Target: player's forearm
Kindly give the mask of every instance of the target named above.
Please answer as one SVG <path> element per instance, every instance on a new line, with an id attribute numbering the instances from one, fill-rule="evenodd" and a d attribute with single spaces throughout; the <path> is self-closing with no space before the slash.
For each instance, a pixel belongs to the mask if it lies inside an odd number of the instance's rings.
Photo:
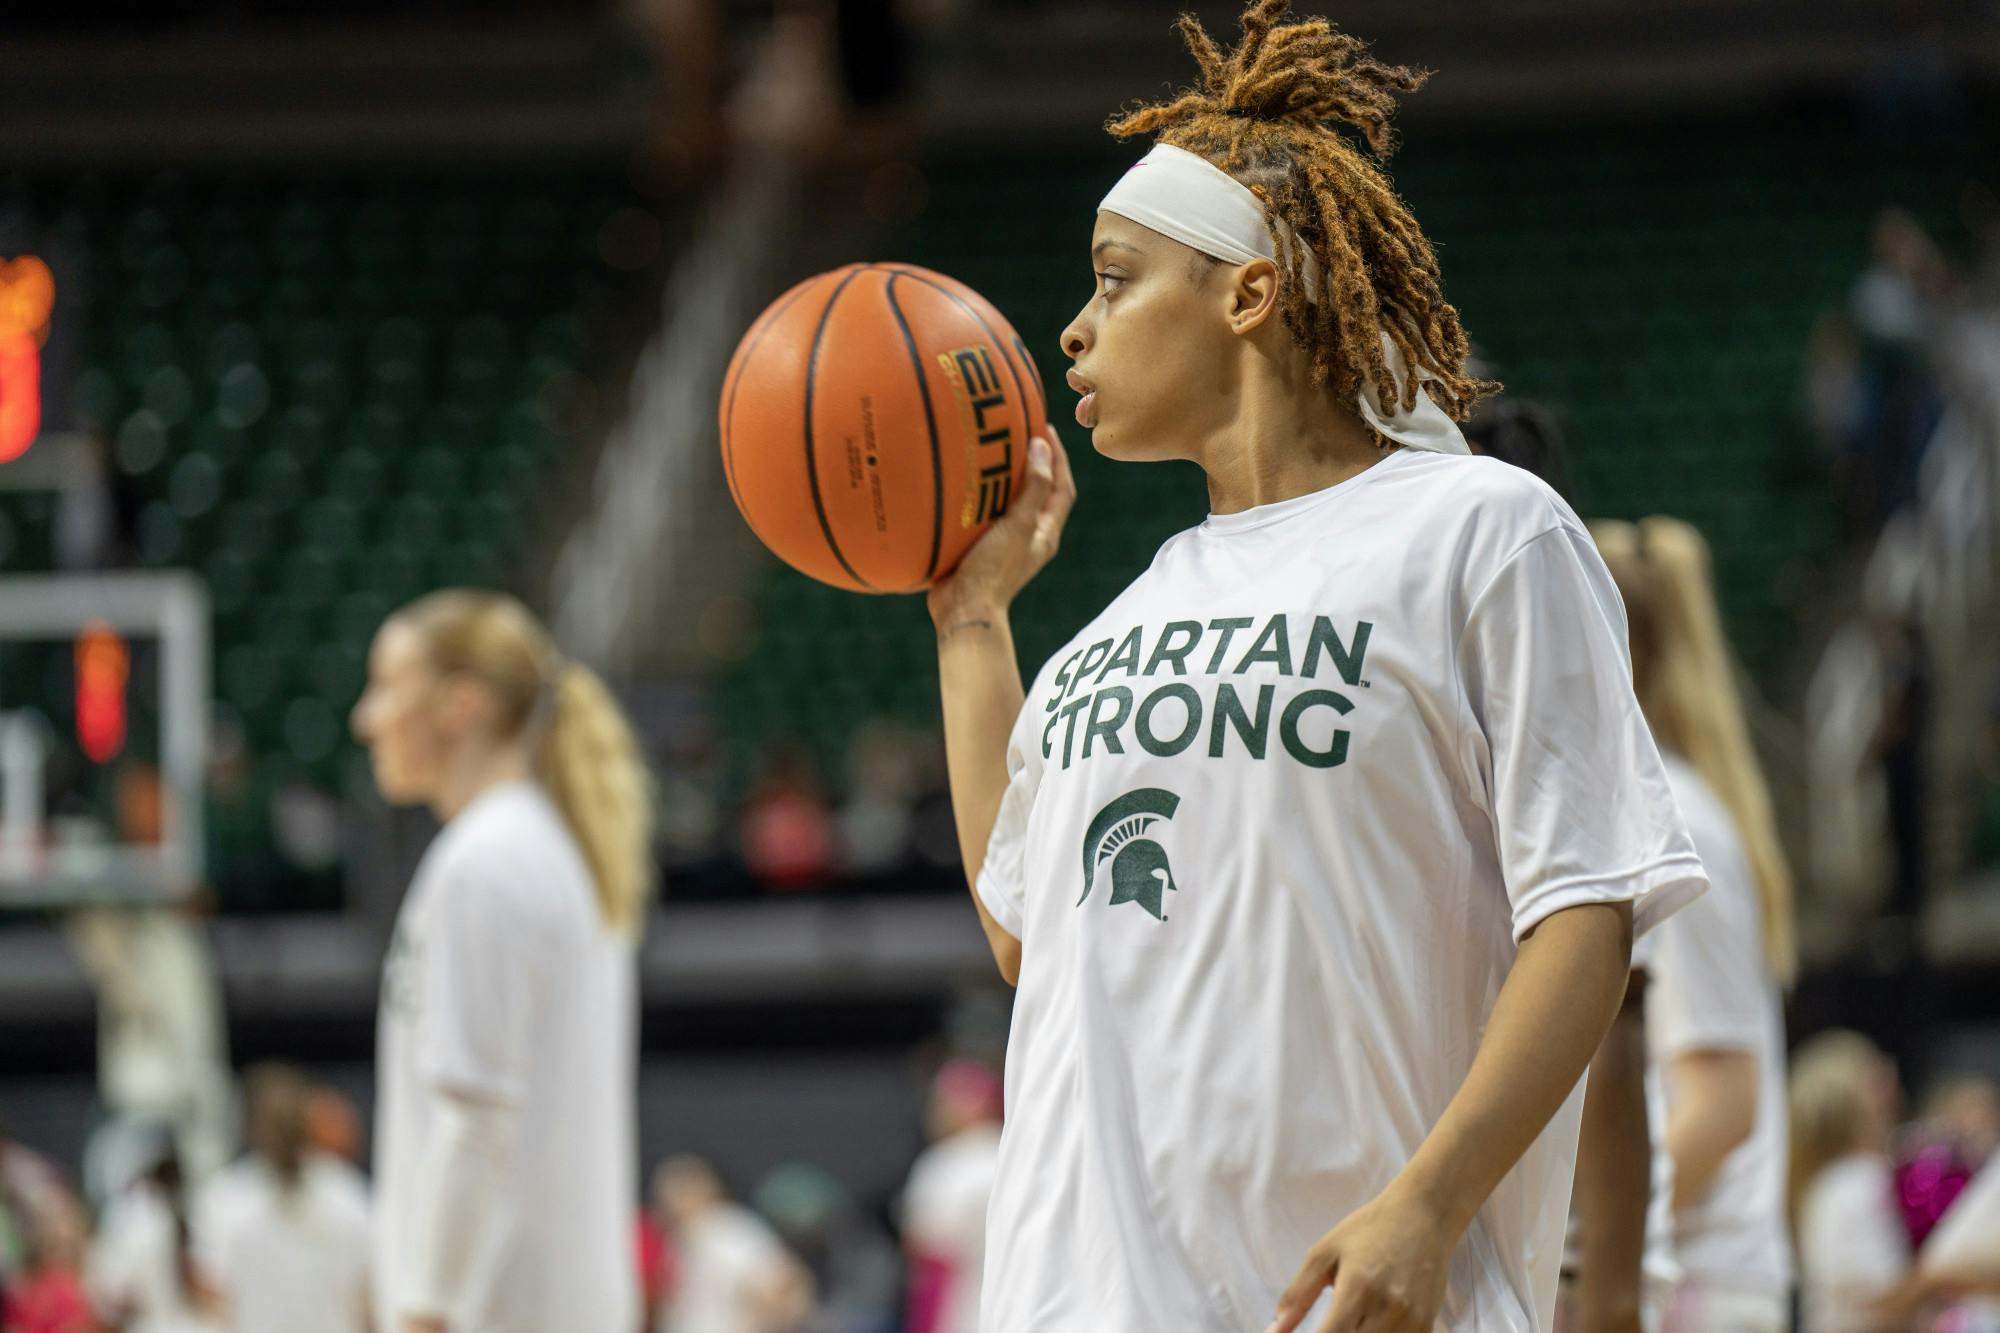
<path id="1" fill-rule="evenodd" d="M 1631 1327 L 1639 1314 L 1640 1284 L 1651 1173 L 1651 1156 L 1645 1089 L 1643 974 L 1634 974 L 1617 1016 L 1590 1064 L 1575 1177 L 1573 1213 L 1579 1226 L 1578 1280 L 1571 1307 L 1582 1330 Z"/>
<path id="2" fill-rule="evenodd" d="M 1007 754 L 1010 735 L 1025 698 L 1006 607 L 983 604 L 940 608 L 936 618 L 943 717 L 952 802 L 965 872 L 984 928 L 1003 973 L 1011 981 L 1018 967 L 1018 942 L 995 921 L 979 899 L 976 884 L 1009 781 Z"/>
<path id="3" fill-rule="evenodd" d="M 473 1266 L 482 1251 L 485 1232 L 499 1217 L 498 1203 L 519 1130 L 519 1115 L 513 1107 L 446 1094 L 439 1098 L 435 1125 L 419 1166 L 404 1275 L 396 1291 L 397 1310 L 389 1312 L 391 1330 L 414 1318 L 447 1321 L 458 1308 Z"/>
<path id="4" fill-rule="evenodd" d="M 1756 1060 L 1748 1051 L 1695 1051 L 1676 1058 L 1671 1067 L 1672 1107 L 1665 1130 L 1665 1146 L 1674 1165 L 1672 1205 L 1676 1214 L 1707 1195 L 1727 1156 L 1749 1137 L 1755 1125 L 1758 1095 Z"/>
<path id="5" fill-rule="evenodd" d="M 1627 983 L 1631 937 L 1631 906 L 1621 903 L 1584 905 L 1559 912 L 1544 921 L 1521 944 L 1463 1084 L 1397 1181 L 1397 1188 L 1415 1191 L 1439 1220 L 1461 1233 L 1506 1173 L 1518 1162 L 1583 1076 L 1619 1008 Z"/>

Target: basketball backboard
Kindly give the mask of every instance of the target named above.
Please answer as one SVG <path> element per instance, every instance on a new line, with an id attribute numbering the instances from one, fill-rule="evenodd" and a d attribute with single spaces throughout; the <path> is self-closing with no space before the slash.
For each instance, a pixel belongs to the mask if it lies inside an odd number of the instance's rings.
<path id="1" fill-rule="evenodd" d="M 208 597 L 199 579 L 178 571 L 0 577 L 0 907 L 175 899 L 195 889 L 203 879 L 203 809 L 210 689 Z"/>

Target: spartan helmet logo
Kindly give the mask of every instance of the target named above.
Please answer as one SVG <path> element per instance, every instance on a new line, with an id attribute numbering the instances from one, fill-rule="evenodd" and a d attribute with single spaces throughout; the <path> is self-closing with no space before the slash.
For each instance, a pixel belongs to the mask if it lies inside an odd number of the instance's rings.
<path id="1" fill-rule="evenodd" d="M 1145 834 L 1156 824 L 1171 820 L 1181 800 L 1177 795 L 1159 788 L 1143 788 L 1126 794 L 1109 803 L 1091 821 L 1083 845 L 1084 890 L 1076 905 L 1080 907 L 1090 897 L 1098 872 L 1108 861 L 1112 880 L 1111 905 L 1136 901 L 1158 920 L 1165 921 L 1165 894 L 1178 888 L 1164 847 Z"/>

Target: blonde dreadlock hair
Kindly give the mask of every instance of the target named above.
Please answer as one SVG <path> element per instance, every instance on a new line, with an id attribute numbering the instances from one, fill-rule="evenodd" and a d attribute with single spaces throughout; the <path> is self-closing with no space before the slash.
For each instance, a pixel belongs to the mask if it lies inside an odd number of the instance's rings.
<path id="1" fill-rule="evenodd" d="M 1193 15 L 1183 14 L 1177 25 L 1202 72 L 1202 85 L 1163 103 L 1142 106 L 1113 117 L 1105 128 L 1119 139 L 1154 133 L 1160 142 L 1200 155 L 1250 189 L 1261 202 L 1279 254 L 1281 318 L 1298 345 L 1309 354 L 1311 381 L 1352 402 L 1371 379 L 1384 414 L 1413 407 L 1420 371 L 1432 377 L 1424 387 L 1450 417 L 1464 421 L 1478 399 L 1502 386 L 1467 374 L 1468 342 L 1457 310 L 1444 298 L 1439 267 L 1430 243 L 1383 173 L 1335 125 L 1357 129 L 1377 158 L 1387 159 L 1395 146 L 1389 123 L 1397 95 L 1421 88 L 1429 73 L 1368 58 L 1365 43 L 1318 18 L 1282 23 L 1291 0 L 1253 0 L 1241 17 L 1242 41 L 1225 55 Z M 1398 405 L 1378 333 L 1387 333 L 1412 368 Z M 1316 257 L 1323 275 L 1320 300 L 1310 303 L 1299 277 L 1299 245 Z"/>

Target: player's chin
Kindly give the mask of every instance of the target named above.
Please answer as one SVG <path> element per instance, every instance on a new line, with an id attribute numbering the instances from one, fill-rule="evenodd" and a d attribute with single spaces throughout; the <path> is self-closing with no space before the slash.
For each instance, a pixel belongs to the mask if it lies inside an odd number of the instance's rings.
<path id="1" fill-rule="evenodd" d="M 1141 430 L 1135 431 L 1101 419 L 1091 430 L 1091 446 L 1099 455 L 1119 462 L 1148 462 L 1174 456 L 1160 447 L 1157 433 Z"/>
<path id="2" fill-rule="evenodd" d="M 371 756 L 371 771 L 377 792 L 387 804 L 398 806 L 420 805 L 425 798 L 413 776 L 401 765 L 382 756 Z"/>

